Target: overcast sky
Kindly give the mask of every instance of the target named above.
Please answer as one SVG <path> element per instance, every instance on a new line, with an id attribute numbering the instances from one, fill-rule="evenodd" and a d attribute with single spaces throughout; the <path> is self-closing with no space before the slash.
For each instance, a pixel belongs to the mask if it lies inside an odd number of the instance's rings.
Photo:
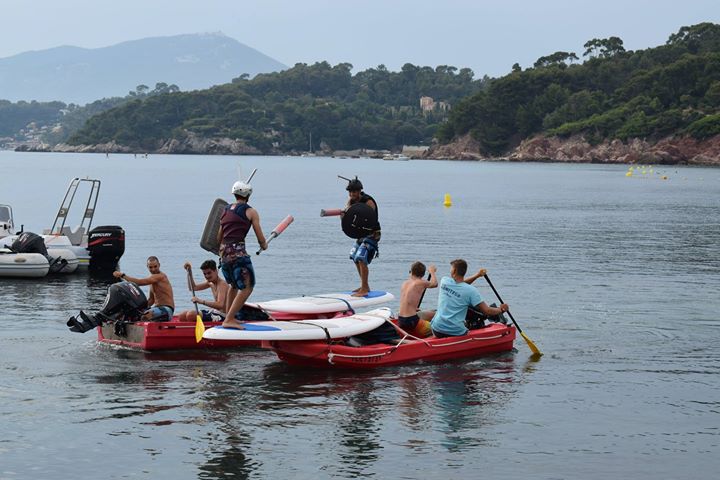
<path id="1" fill-rule="evenodd" d="M 93 48 L 145 37 L 220 31 L 288 65 L 326 60 L 333 64 L 344 62 L 353 63 L 356 71 L 382 64 L 397 71 L 406 61 L 417 65 L 471 67 L 477 76 L 506 74 L 514 62 L 529 67 L 538 57 L 560 50 L 582 53 L 582 44 L 589 39 L 619 36 L 624 40 L 626 49 L 640 49 L 661 44 L 682 26 L 708 21 L 720 24 L 720 0 L 547 0 L 543 1 L 483 0 L 208 0 L 199 1 L 176 0 L 0 0 L 0 58 L 23 52 L 65 45 Z"/>

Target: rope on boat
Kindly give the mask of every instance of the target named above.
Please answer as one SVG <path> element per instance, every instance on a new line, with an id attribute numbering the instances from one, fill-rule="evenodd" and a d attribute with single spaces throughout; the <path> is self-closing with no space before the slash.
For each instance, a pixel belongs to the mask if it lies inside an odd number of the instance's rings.
<path id="1" fill-rule="evenodd" d="M 356 355 L 351 355 L 336 353 L 332 352 L 330 347 L 328 353 L 328 363 L 333 364 L 333 357 L 350 358 L 358 358 L 356 359 L 366 358 L 383 357 L 391 354 L 399 348 L 406 337 L 411 337 L 420 340 L 428 346 L 434 348 L 438 348 L 451 346 L 474 341 L 480 341 L 499 339 L 508 334 L 504 333 L 496 336 L 479 338 L 473 337 L 468 338 L 454 342 L 439 344 L 432 344 L 425 340 L 413 336 L 406 332 L 405 331 L 405 336 L 400 340 L 398 344 L 391 347 L 388 351 L 376 354 Z M 397 327 L 400 331 L 404 331 L 398 327 Z"/>
<path id="2" fill-rule="evenodd" d="M 356 313 L 354 309 L 353 309 L 348 301 L 342 298 L 326 296 L 312 295 L 301 295 L 304 297 L 314 298 L 327 299 L 337 300 L 342 302 L 347 306 L 347 310 L 345 311 L 350 311 L 352 315 Z"/>
<path id="3" fill-rule="evenodd" d="M 301 323 L 307 325 L 314 326 L 318 328 L 322 329 L 325 334 L 327 343 L 329 344 L 330 343 L 332 339 L 327 328 L 321 325 L 318 325 L 314 323 L 306 321 L 297 321 L 294 323 Z"/>

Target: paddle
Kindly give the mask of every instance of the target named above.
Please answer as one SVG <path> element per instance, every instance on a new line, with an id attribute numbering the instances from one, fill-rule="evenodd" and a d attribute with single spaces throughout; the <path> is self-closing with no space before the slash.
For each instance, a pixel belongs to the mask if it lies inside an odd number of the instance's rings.
<path id="1" fill-rule="evenodd" d="M 198 307 L 197 302 L 193 302 L 196 310 L 196 318 L 195 333 L 196 343 L 199 343 L 202 339 L 205 331 L 205 327 Z M 188 277 L 188 285 L 189 289 L 192 293 L 193 297 L 195 296 L 194 284 L 192 280 L 192 275 L 190 266 L 188 265 L 187 271 Z"/>
<path id="2" fill-rule="evenodd" d="M 536 355 L 540 356 L 543 355 L 533 341 L 528 338 L 523 332 L 515 320 L 509 309 L 507 312 L 516 328 L 526 342 L 531 351 Z M 489 278 L 487 274 L 483 276 L 495 294 L 498 299 L 501 303 L 505 303 L 502 299 Z"/>
<path id="3" fill-rule="evenodd" d="M 271 233 L 267 241 L 267 244 L 282 233 L 294 220 L 294 218 L 292 215 L 288 215 L 285 219 L 276 226 Z M 262 247 L 256 252 L 256 256 L 260 254 L 262 250 Z"/>
<path id="4" fill-rule="evenodd" d="M 420 307 L 424 298 L 424 296 L 427 290 L 427 288 L 424 288 L 418 303 L 417 310 L 420 310 Z M 429 272 L 428 275 L 427 280 L 430 281 L 431 279 L 431 275 Z"/>

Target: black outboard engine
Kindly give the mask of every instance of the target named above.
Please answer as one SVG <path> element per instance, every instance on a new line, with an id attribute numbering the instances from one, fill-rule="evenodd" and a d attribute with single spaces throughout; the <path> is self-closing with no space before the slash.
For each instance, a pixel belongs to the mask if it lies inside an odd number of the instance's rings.
<path id="1" fill-rule="evenodd" d="M 125 233 L 122 227 L 118 226 L 100 226 L 92 229 L 88 235 L 88 249 L 90 257 L 89 269 L 94 272 L 111 272 L 117 269 L 118 262 L 125 250 Z"/>
<path id="2" fill-rule="evenodd" d="M 37 253 L 48 257 L 48 252 L 43 239 L 41 236 L 31 232 L 22 232 L 17 238 L 10 247 L 11 250 L 16 253 Z"/>
<path id="3" fill-rule="evenodd" d="M 108 293 L 100 311 L 90 317 L 81 310 L 78 317 L 72 317 L 68 320 L 67 325 L 71 331 L 76 332 L 83 333 L 93 329 L 105 322 L 117 322 L 126 323 L 139 321 L 143 313 L 147 307 L 147 299 L 144 293 L 135 283 L 129 282 L 122 282 L 111 285 L 108 289 Z"/>

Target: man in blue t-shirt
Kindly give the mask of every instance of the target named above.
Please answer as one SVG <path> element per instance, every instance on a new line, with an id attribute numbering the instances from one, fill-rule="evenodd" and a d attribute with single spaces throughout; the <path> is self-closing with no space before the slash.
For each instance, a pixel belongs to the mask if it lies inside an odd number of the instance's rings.
<path id="1" fill-rule="evenodd" d="M 494 316 L 507 312 L 509 308 L 507 304 L 503 304 L 498 307 L 491 307 L 485 303 L 477 290 L 469 284 L 478 278 L 485 275 L 486 271 L 482 269 L 476 274 L 466 279 L 467 265 L 466 260 L 456 259 L 451 262 L 450 277 L 443 277 L 440 282 L 438 308 L 431 322 L 431 327 L 434 335 L 439 338 L 465 335 L 468 331 L 465 325 L 465 320 L 468 307 L 473 307 L 487 316 Z"/>

